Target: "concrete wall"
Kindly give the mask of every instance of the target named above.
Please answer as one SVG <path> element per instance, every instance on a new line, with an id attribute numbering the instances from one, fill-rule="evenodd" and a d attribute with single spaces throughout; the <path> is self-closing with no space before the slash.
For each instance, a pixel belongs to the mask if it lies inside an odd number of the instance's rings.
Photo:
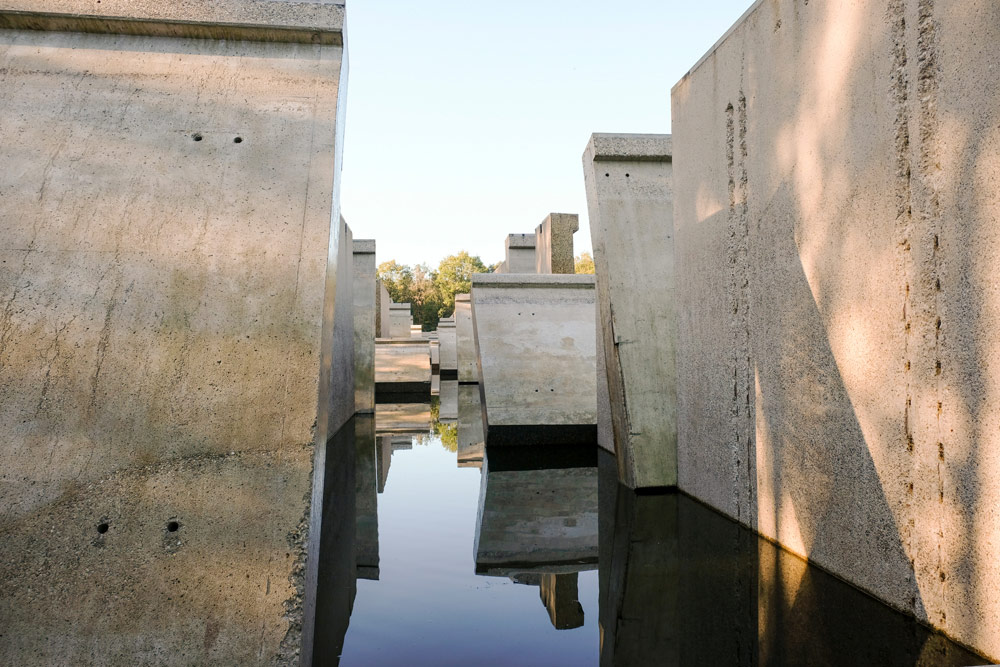
<path id="1" fill-rule="evenodd" d="M 459 467 L 481 467 L 485 448 L 485 444 L 479 386 L 467 384 L 459 384 L 458 389 L 457 463 Z"/>
<path id="2" fill-rule="evenodd" d="M 579 216 L 575 214 L 551 213 L 536 229 L 535 233 L 536 245 L 536 265 L 535 272 L 541 274 L 575 274 L 575 261 L 573 241 L 573 235 L 579 228 Z"/>
<path id="3" fill-rule="evenodd" d="M 995 659 L 1000 658 L 1000 564 L 995 549 L 1000 533 L 1000 436 L 1000 377 L 992 370 L 1000 359 L 1000 291 L 995 277 L 1000 258 L 1000 161 L 1000 87 L 991 85 L 1000 66 L 1000 16 L 995 2 L 802 2 L 761 2 L 672 90 L 679 337 L 679 480 L 682 488 L 860 587 Z"/>
<path id="4" fill-rule="evenodd" d="M 104 3 L 4 0 L 0 5 L 0 124 L 0 194 L 0 433 L 4 442 L 0 472 L 0 618 L 0 663 L 158 662 L 163 663 L 291 661 L 298 646 L 314 435 L 320 443 L 347 417 L 335 411 L 334 314 L 342 309 L 335 283 L 344 277 L 338 196 L 345 71 L 341 6 L 271 2 Z M 108 20 L 65 17 L 69 13 L 105 16 Z"/>
<path id="5" fill-rule="evenodd" d="M 430 352 L 430 343 L 425 340 L 405 338 L 407 339 L 380 339 L 375 342 L 375 374 L 376 392 L 429 392 L 431 379 Z"/>
<path id="6" fill-rule="evenodd" d="M 510 234 L 505 240 L 505 260 L 502 272 L 513 274 L 536 273 L 536 261 L 535 256 L 536 242 L 534 234 Z"/>
<path id="7" fill-rule="evenodd" d="M 457 325 L 455 317 L 440 319 L 438 326 L 438 334 L 440 343 L 441 365 L 442 379 L 457 378 L 458 370 L 457 343 Z"/>
<path id="8" fill-rule="evenodd" d="M 376 281 L 375 240 L 355 240 L 353 261 L 354 273 L 353 295 L 354 299 L 354 367 L 355 393 L 354 400 L 356 412 L 369 413 L 374 411 L 374 353 L 377 304 L 376 299 L 378 288 Z"/>
<path id="9" fill-rule="evenodd" d="M 588 144 L 583 159 L 595 267 L 602 352 L 613 433 L 622 481 L 632 488 L 676 486 L 677 480 L 676 368 L 675 364 L 676 330 L 673 237 L 673 213 L 671 147 L 669 135 L 622 135 L 594 134 Z"/>
<path id="10" fill-rule="evenodd" d="M 588 275 L 511 275 L 475 274 L 472 278 L 472 311 L 484 407 L 484 420 L 489 444 L 529 444 L 596 443 L 596 360 L 594 278 Z"/>
<path id="11" fill-rule="evenodd" d="M 377 281 L 376 296 L 376 338 L 387 338 L 391 337 L 390 330 L 390 309 L 391 299 L 385 286 L 381 281 Z"/>
<path id="12" fill-rule="evenodd" d="M 479 379 L 475 348 L 474 332 L 472 322 L 471 297 L 467 294 L 458 294 L 455 298 L 456 344 L 456 353 L 458 368 L 458 378 L 460 383 L 478 383 Z"/>
<path id="13" fill-rule="evenodd" d="M 390 322 L 389 337 L 409 339 L 411 335 L 412 316 L 411 315 L 411 305 L 408 303 L 390 303 L 389 308 Z"/>
<path id="14" fill-rule="evenodd" d="M 456 422 L 459 416 L 458 395 L 458 380 L 441 380 L 440 387 L 439 421 L 444 422 Z"/>

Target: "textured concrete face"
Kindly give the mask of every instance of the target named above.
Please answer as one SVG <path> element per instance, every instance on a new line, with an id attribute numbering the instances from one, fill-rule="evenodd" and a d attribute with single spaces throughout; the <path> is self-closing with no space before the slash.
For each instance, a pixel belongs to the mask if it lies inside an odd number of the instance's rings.
<path id="1" fill-rule="evenodd" d="M 535 272 L 541 274 L 575 274 L 575 261 L 573 241 L 573 235 L 579 228 L 579 216 L 575 214 L 551 213 L 536 229 L 535 235 L 536 243 L 536 267 Z"/>
<path id="2" fill-rule="evenodd" d="M 382 282 L 378 280 L 376 295 L 376 338 L 391 338 L 390 327 L 390 310 L 391 298 L 386 288 Z"/>
<path id="3" fill-rule="evenodd" d="M 675 213 L 679 336 L 679 480 L 682 488 L 825 568 L 995 659 L 1000 658 L 1000 565 L 995 553 L 1000 534 L 1000 417 L 1000 384 L 993 369 L 1000 361 L 1000 291 L 995 275 L 1000 259 L 1000 212 L 996 184 L 1000 176 L 1000 89 L 991 84 L 1000 65 L 997 5 L 976 2 L 800 3 L 784 0 L 759 4 L 673 91 Z"/>
<path id="4" fill-rule="evenodd" d="M 389 308 L 390 324 L 389 337 L 396 339 L 407 339 L 411 337 L 410 330 L 411 332 L 412 319 L 410 307 L 410 303 L 390 303 Z"/>
<path id="5" fill-rule="evenodd" d="M 338 196 L 342 49 L 338 46 L 247 41 L 220 41 L 142 35 L 108 35 L 92 24 L 93 33 L 0 30 L 0 114 L 3 138 L 0 146 L 0 429 L 5 443 L 0 474 L 0 580 L 13 593 L 0 601 L 0 663 L 15 664 L 254 662 L 292 660 L 298 645 L 314 434 L 322 441 L 348 417 L 338 412 L 341 371 L 333 344 L 335 322 L 351 309 L 340 297 L 351 282 L 343 256 Z M 3 2 L 0 10 L 45 8 L 61 13 L 68 5 Z M 84 14 L 123 8 L 122 2 L 86 3 Z M 254 14 L 235 17 L 253 29 Z"/>
<path id="6" fill-rule="evenodd" d="M 458 378 L 460 383 L 478 383 L 479 379 L 475 348 L 474 332 L 472 323 L 471 296 L 463 293 L 455 296 L 456 344 L 456 353 L 458 368 Z"/>
<path id="7" fill-rule="evenodd" d="M 512 274 L 528 274 L 536 272 L 536 261 L 535 257 L 536 243 L 535 234 L 509 234 L 505 242 L 505 260 L 502 272 Z"/>
<path id="8" fill-rule="evenodd" d="M 601 348 L 610 410 L 613 438 L 617 451 L 621 480 L 632 488 L 674 486 L 677 482 L 676 370 L 675 365 L 676 331 L 673 243 L 672 178 L 669 135 L 593 135 L 583 158 L 596 276 Z"/>
<path id="9" fill-rule="evenodd" d="M 378 434 L 389 433 L 408 433 L 423 434 L 428 431 L 431 425 L 430 403 L 378 403 L 376 407 L 376 426 Z"/>
<path id="10" fill-rule="evenodd" d="M 443 422 L 453 422 L 457 421 L 459 416 L 458 393 L 458 384 L 457 380 L 442 380 L 440 384 L 439 420 Z"/>
<path id="11" fill-rule="evenodd" d="M 375 240 L 355 240 L 353 257 L 354 277 L 353 292 L 354 302 L 354 371 L 355 391 L 354 400 L 356 412 L 369 413 L 374 410 L 374 350 L 376 334 L 375 325 L 377 287 L 376 283 Z"/>
<path id="12" fill-rule="evenodd" d="M 532 443 L 544 441 L 550 444 L 591 443 L 596 442 L 596 366 L 594 285 L 593 276 L 542 276 L 477 274 L 473 276 L 472 289 L 473 319 L 484 401 L 484 412 L 488 441 Z"/>
<path id="13" fill-rule="evenodd" d="M 456 319 L 453 317 L 440 320 L 438 327 L 438 334 L 440 343 L 441 363 L 442 379 L 457 378 L 458 365 L 457 352 L 457 334 Z"/>
<path id="14" fill-rule="evenodd" d="M 375 380 L 377 392 L 429 392 L 431 379 L 430 354 L 430 345 L 428 341 L 416 339 L 399 339 L 385 340 L 376 340 L 375 353 Z"/>
<path id="15" fill-rule="evenodd" d="M 457 456 L 458 467 L 481 467 L 485 449 L 485 445 L 479 387 L 475 385 L 458 385 L 458 405 Z"/>

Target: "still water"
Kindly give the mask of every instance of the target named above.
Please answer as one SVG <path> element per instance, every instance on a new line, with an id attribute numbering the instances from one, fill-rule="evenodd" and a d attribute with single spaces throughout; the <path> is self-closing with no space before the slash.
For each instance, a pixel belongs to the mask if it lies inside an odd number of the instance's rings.
<path id="1" fill-rule="evenodd" d="M 316 665 L 604 665 L 977 665 L 983 660 L 685 496 L 676 494 L 638 495 L 618 485 L 614 457 L 594 447 L 542 451 L 512 448 L 484 451 L 481 442 L 477 391 L 459 394 L 462 421 L 449 404 L 454 393 L 442 386 L 445 402 L 380 404 L 377 418 L 358 416 L 329 443 L 314 660 Z"/>

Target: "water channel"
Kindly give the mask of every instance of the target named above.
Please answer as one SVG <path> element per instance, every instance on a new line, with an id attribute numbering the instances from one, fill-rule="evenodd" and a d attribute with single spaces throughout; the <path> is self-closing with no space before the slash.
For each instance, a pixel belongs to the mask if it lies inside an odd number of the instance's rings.
<path id="1" fill-rule="evenodd" d="M 477 387 L 445 383 L 431 403 L 402 398 L 380 403 L 375 417 L 358 415 L 329 443 L 314 654 L 315 665 L 572 665 L 893 665 L 981 665 L 986 661 L 684 495 L 673 493 L 637 494 L 618 484 L 614 457 L 593 445 L 558 449 L 482 447 Z"/>

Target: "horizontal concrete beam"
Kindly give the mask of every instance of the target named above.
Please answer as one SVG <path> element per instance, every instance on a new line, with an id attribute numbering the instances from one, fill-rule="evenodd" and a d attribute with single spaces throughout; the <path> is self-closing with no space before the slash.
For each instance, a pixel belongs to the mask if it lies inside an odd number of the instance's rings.
<path id="1" fill-rule="evenodd" d="M 345 5 L 319 2 L 285 2 L 274 0 L 193 0 L 182 3 L 170 3 L 157 0 L 105 0 L 100 4 L 87 0 L 0 0 L 0 29 L 139 35 L 143 36 L 343 45 Z"/>
<path id="2" fill-rule="evenodd" d="M 376 251 L 376 241 L 373 239 L 355 239 L 353 242 L 353 250 L 354 254 L 374 254 Z"/>
<path id="3" fill-rule="evenodd" d="M 654 134 L 609 134 L 595 133 L 591 137 L 585 152 L 584 164 L 594 161 L 671 161 L 673 152 L 672 135 Z"/>
<path id="4" fill-rule="evenodd" d="M 507 248 L 529 248 L 534 249 L 536 245 L 536 241 L 534 233 L 530 233 L 528 234 L 509 234 L 506 241 Z"/>

